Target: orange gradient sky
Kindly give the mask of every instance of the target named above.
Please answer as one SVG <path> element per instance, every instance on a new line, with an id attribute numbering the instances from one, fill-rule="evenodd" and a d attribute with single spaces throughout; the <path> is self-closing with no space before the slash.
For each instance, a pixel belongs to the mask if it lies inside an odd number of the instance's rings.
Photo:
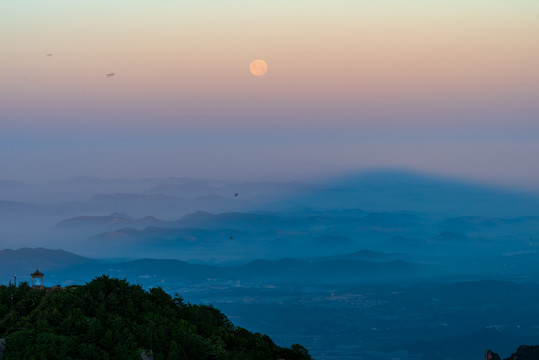
<path id="1" fill-rule="evenodd" d="M 32 0 L 0 3 L 0 40 L 2 58 L 0 65 L 0 124 L 3 138 L 43 136 L 32 148 L 17 145 L 10 168 L 19 176 L 29 176 L 31 164 L 21 165 L 16 156 L 35 151 L 40 153 L 57 143 L 56 137 L 97 137 L 104 132 L 138 137 L 151 132 L 158 143 L 159 134 L 212 138 L 226 129 L 244 144 L 264 133 L 278 143 L 285 138 L 301 147 L 317 147 L 320 141 L 341 146 L 343 135 L 348 143 L 365 148 L 364 138 L 377 139 L 398 149 L 395 139 L 423 147 L 437 139 L 456 143 L 480 141 L 537 144 L 539 131 L 539 2 L 533 0 L 509 1 L 504 0 L 432 1 L 419 0 L 337 1 L 171 1 L 122 0 L 112 1 Z M 259 79 L 248 72 L 250 61 L 264 58 L 271 70 Z M 347 161 L 349 153 L 326 160 L 353 169 L 376 164 Z M 435 160 L 389 164 L 385 156 L 378 165 L 392 165 L 427 169 Z M 465 176 L 470 172 L 456 162 L 450 171 Z M 496 181 L 494 167 L 490 167 L 479 177 Z M 161 151 L 149 147 L 148 152 L 158 158 Z M 105 74 L 112 72 L 117 75 L 107 80 Z M 523 169 L 531 159 L 521 159 Z M 357 134 L 357 140 L 350 138 L 351 132 Z M 112 149 L 116 141 L 109 138 Z"/>

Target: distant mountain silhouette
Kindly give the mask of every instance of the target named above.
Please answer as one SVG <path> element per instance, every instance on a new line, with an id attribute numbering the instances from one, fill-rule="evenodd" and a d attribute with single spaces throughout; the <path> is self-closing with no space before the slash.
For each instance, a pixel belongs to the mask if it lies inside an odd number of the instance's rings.
<path id="1" fill-rule="evenodd" d="M 23 202 L 9 201 L 0 200 L 0 213 L 21 213 L 28 212 L 33 213 L 42 210 L 43 208 L 42 206 L 30 203 Z"/>
<path id="2" fill-rule="evenodd" d="M 382 170 L 361 173 L 333 180 L 306 194 L 296 197 L 293 201 L 300 201 L 305 206 L 330 208 L 335 207 L 346 207 L 366 209 L 372 211 L 410 211 L 428 213 L 443 216 L 491 216 L 496 217 L 539 216 L 539 196 L 533 194 L 454 179 L 395 170 Z"/>
<path id="3" fill-rule="evenodd" d="M 61 222 L 55 225 L 55 229 L 61 231 L 69 231 L 81 235 L 85 234 L 90 235 L 107 230 L 115 230 L 128 227 L 140 229 L 150 226 L 160 225 L 166 222 L 151 216 L 147 216 L 143 218 L 135 219 L 125 214 L 114 213 L 107 216 L 79 216 L 61 221 Z"/>
<path id="4" fill-rule="evenodd" d="M 316 283 L 332 281 L 336 283 L 361 280 L 362 279 L 372 279 L 389 275 L 399 277 L 403 275 L 414 273 L 420 268 L 415 264 L 407 263 L 402 261 L 374 262 L 350 259 L 329 260 L 322 258 L 320 260 L 308 261 L 289 258 L 271 261 L 265 260 L 257 260 L 235 269 L 238 275 L 243 277 L 255 279 L 270 279 L 283 281 L 312 283 Z"/>
<path id="5" fill-rule="evenodd" d="M 408 249 L 411 247 L 420 246 L 425 244 L 427 240 L 423 239 L 414 238 L 410 238 L 403 236 L 393 236 L 385 240 L 385 244 L 386 243 L 392 247 L 396 247 L 400 249 Z"/>
<path id="6" fill-rule="evenodd" d="M 29 274 L 37 268 L 48 275 L 53 275 L 54 282 L 69 281 L 82 279 L 91 272 L 107 274 L 114 276 L 126 276 L 132 279 L 149 279 L 154 282 L 158 279 L 166 279 L 170 282 L 183 281 L 196 281 L 201 282 L 213 278 L 223 281 L 235 281 L 239 279 L 247 281 L 272 281 L 290 283 L 306 283 L 333 282 L 337 283 L 362 280 L 371 280 L 378 277 L 401 277 L 418 271 L 425 267 L 398 260 L 373 262 L 356 259 L 351 256 L 333 257 L 305 260 L 288 258 L 276 260 L 256 260 L 240 266 L 215 266 L 196 264 L 170 259 L 147 259 L 110 263 L 104 263 L 61 250 L 38 249 L 25 249 L 15 250 L 0 250 L 0 273 L 6 274 L 5 282 L 17 273 L 28 280 Z"/>
<path id="7" fill-rule="evenodd" d="M 438 224 L 438 228 L 441 230 L 457 232 L 464 234 L 486 234 L 495 236 L 500 234 L 509 233 L 514 235 L 529 234 L 535 233 L 539 228 L 539 217 L 530 216 L 518 217 L 504 218 L 486 217 L 474 216 L 472 217 L 457 217 L 446 219 Z"/>
<path id="8" fill-rule="evenodd" d="M 206 195 L 187 199 L 174 196 L 158 194 L 117 193 L 112 194 L 96 194 L 88 203 L 89 208 L 100 209 L 117 212 L 133 214 L 136 216 L 145 216 L 150 215 L 171 220 L 192 212 L 199 210 L 218 212 L 227 211 L 249 207 L 250 205 L 241 200 L 226 197 L 218 195 Z"/>
<path id="9" fill-rule="evenodd" d="M 317 237 L 316 237 L 313 242 L 315 245 L 329 247 L 348 245 L 354 243 L 352 242 L 354 241 L 349 238 L 341 236 L 329 235 L 325 235 Z"/>
<path id="10" fill-rule="evenodd" d="M 404 260 L 410 256 L 406 254 L 396 253 L 385 253 L 363 249 L 359 251 L 351 253 L 338 255 L 321 257 L 312 258 L 306 259 L 309 261 L 319 262 L 328 261 L 351 260 L 355 260 L 374 262 L 389 262 L 397 260 Z"/>
<path id="11" fill-rule="evenodd" d="M 38 269 L 46 274 L 45 281 L 50 286 L 54 281 L 54 285 L 60 281 L 64 281 L 84 278 L 87 274 L 91 274 L 95 271 L 100 271 L 101 265 L 98 261 L 77 255 L 68 251 L 60 250 L 54 250 L 42 248 L 23 248 L 16 250 L 9 250 L 11 249 L 0 250 L 0 282 L 5 283 L 13 279 L 16 274 L 19 281 L 31 281 L 30 274 Z"/>
<path id="12" fill-rule="evenodd" d="M 419 236 L 427 228 L 425 219 L 410 213 L 361 213 L 356 217 L 348 217 L 341 215 L 337 217 L 294 213 L 246 212 L 228 212 L 215 214 L 203 210 L 186 215 L 175 221 L 145 221 L 111 217 L 79 217 L 62 222 L 59 227 L 66 228 L 68 224 L 81 225 L 80 230 L 89 235 L 93 225 L 92 241 L 107 241 L 117 239 L 132 240 L 132 245 L 145 243 L 160 244 L 176 240 L 179 245 L 185 239 L 190 245 L 219 244 L 224 239 L 235 240 L 227 242 L 227 247 L 236 242 L 241 246 L 237 250 L 239 255 L 246 247 L 265 249 L 277 254 L 294 249 L 292 245 L 300 250 L 294 257 L 310 256 L 311 251 L 332 247 L 337 251 L 343 252 L 358 246 L 359 239 L 371 241 L 386 238 L 388 233 Z M 81 224 L 88 224 L 88 228 L 83 228 Z M 350 213 L 356 216 L 356 210 Z"/>
<path id="13" fill-rule="evenodd" d="M 93 260 L 62 250 L 54 250 L 42 248 L 23 248 L 16 250 L 9 250 L 11 249 L 0 250 L 0 266 L 4 267 L 13 266 L 17 266 L 29 264 L 30 268 L 38 266 L 44 266 L 53 269 L 74 265 Z"/>
<path id="14" fill-rule="evenodd" d="M 134 279 L 155 276 L 160 279 L 163 278 L 170 281 L 177 280 L 186 281 L 203 282 L 210 278 L 226 278 L 230 272 L 227 268 L 205 265 L 193 264 L 183 261 L 168 259 L 141 259 L 137 260 L 113 264 L 109 265 L 107 271 L 113 275 L 130 276 Z"/>
<path id="15" fill-rule="evenodd" d="M 432 238 L 432 241 L 445 243 L 446 242 L 457 243 L 461 243 L 465 242 L 469 240 L 468 237 L 463 235 L 447 231 L 444 231 L 436 236 L 436 237 Z"/>
<path id="16" fill-rule="evenodd" d="M 248 229 L 253 230 L 260 231 L 264 229 L 275 227 L 281 227 L 289 225 L 292 221 L 296 220 L 274 214 L 263 213 L 229 212 L 218 214 L 214 214 L 203 211 L 199 211 L 194 213 L 186 215 L 174 223 L 178 227 L 182 226 L 212 228 L 240 228 L 244 230 Z"/>

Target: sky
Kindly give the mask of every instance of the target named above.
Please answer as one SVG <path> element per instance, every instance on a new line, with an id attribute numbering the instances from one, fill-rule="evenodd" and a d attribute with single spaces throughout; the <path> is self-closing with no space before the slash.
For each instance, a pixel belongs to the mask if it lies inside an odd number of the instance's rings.
<path id="1" fill-rule="evenodd" d="M 539 0 L 378 0 L 374 1 L 268 0 L 158 0 L 22 0 L 0 2 L 0 179 L 51 180 L 80 175 L 112 177 L 181 176 L 283 180 L 302 180 L 380 167 L 396 167 L 488 182 L 539 189 L 539 166 L 534 166 L 539 150 Z M 256 58 L 268 62 L 268 73 L 257 78 L 249 73 L 249 63 Z"/>

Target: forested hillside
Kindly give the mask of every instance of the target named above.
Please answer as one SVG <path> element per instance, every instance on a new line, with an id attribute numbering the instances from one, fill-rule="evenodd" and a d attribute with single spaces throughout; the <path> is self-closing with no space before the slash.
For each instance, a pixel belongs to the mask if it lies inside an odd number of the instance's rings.
<path id="1" fill-rule="evenodd" d="M 0 338 L 6 338 L 6 350 L 1 360 L 20 359 L 131 359 L 151 358 L 152 354 L 154 359 L 243 359 L 276 359 L 296 360 L 311 359 L 306 349 L 299 345 L 293 345 L 291 349 L 276 346 L 269 337 L 234 326 L 220 311 L 210 306 L 192 305 L 187 303 L 179 296 L 172 297 L 160 288 L 153 288 L 149 292 L 137 285 L 131 285 L 126 281 L 102 276 L 82 286 L 44 290 L 32 290 L 26 282 L 17 286 L 0 286 Z"/>

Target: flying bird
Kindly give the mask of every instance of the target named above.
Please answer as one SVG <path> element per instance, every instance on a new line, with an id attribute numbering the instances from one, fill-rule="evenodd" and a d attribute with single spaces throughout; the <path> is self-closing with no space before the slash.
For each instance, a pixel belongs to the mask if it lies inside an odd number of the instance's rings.
<path id="1" fill-rule="evenodd" d="M 105 75 L 107 78 L 111 78 L 115 76 L 115 73 L 109 73 Z"/>
<path id="2" fill-rule="evenodd" d="M 238 195 L 238 192 L 235 192 L 234 197 L 238 197 L 239 193 Z"/>
<path id="3" fill-rule="evenodd" d="M 51 57 L 54 55 L 52 53 L 48 53 L 47 55 L 46 53 L 46 57 Z"/>
<path id="4" fill-rule="evenodd" d="M 229 240 L 232 240 L 233 238 L 233 236 L 229 236 Z"/>

